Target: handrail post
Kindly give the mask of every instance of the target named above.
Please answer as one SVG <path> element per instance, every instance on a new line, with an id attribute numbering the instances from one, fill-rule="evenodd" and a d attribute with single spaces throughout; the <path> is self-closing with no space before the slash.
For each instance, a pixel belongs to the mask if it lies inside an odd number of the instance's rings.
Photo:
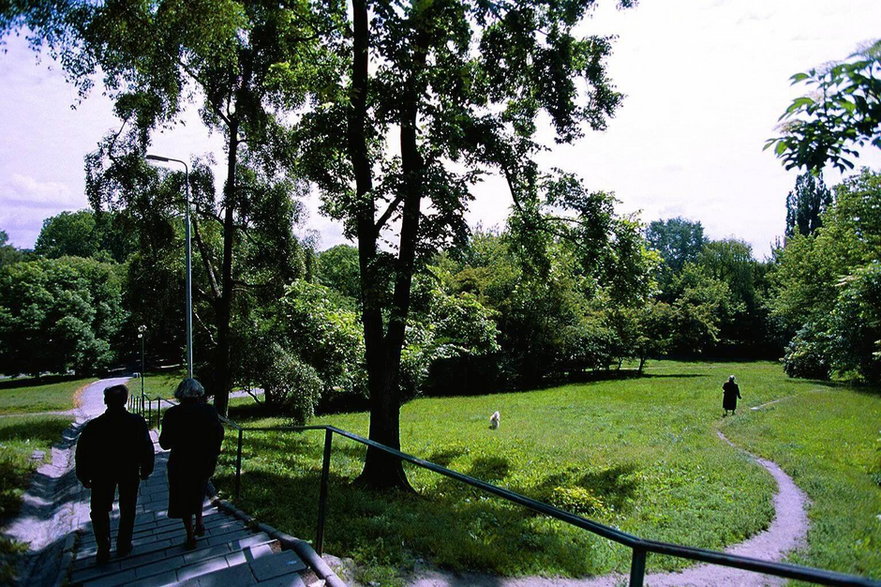
<path id="1" fill-rule="evenodd" d="M 327 508 L 329 469 L 330 465 L 333 431 L 329 428 L 325 430 L 325 439 L 320 488 L 318 516 L 318 524 L 316 532 L 316 550 L 319 556 L 323 554 L 324 533 Z"/>
<path id="2" fill-rule="evenodd" d="M 633 549 L 630 576 L 629 587 L 642 587 L 644 579 L 646 558 L 646 550 L 638 546 L 634 546 Z"/>
<path id="3" fill-rule="evenodd" d="M 235 484 L 235 499 L 238 500 L 240 496 L 241 488 L 241 478 L 242 458 L 243 428 L 238 428 L 237 449 L 236 471 Z"/>

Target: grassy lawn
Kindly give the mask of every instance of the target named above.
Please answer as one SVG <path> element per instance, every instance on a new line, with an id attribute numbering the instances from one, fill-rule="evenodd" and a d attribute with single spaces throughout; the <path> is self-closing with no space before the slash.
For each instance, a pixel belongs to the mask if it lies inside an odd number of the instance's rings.
<path id="1" fill-rule="evenodd" d="M 16 416 L 0 418 L 0 520 L 4 520 L 18 512 L 21 502 L 21 497 L 27 486 L 30 475 L 41 463 L 31 459 L 34 450 L 45 451 L 47 459 L 50 454 L 49 450 L 52 445 L 60 440 L 62 433 L 70 424 L 71 418 L 52 416 Z M 22 551 L 23 546 L 4 538 L 0 542 L 0 584 L 9 584 L 15 556 Z"/>
<path id="2" fill-rule="evenodd" d="M 44 383 L 34 379 L 27 378 L 6 380 L 0 382 L 0 414 L 32 413 L 50 411 L 65 411 L 75 408 L 75 394 L 87 385 L 95 381 L 95 378 L 73 379 L 65 379 Z"/>
<path id="3" fill-rule="evenodd" d="M 881 578 L 881 395 L 876 391 L 841 388 L 819 384 L 805 386 L 805 390 L 792 399 L 769 406 L 749 419 L 730 421 L 724 432 L 733 441 L 753 452 L 778 463 L 809 496 L 814 505 L 809 509 L 810 527 L 807 550 L 792 557 L 792 562 Z"/>
<path id="4" fill-rule="evenodd" d="M 401 421 L 404 451 L 641 536 L 716 550 L 765 530 L 771 520 L 774 483 L 769 474 L 717 438 L 719 428 L 735 442 L 780 464 L 811 497 L 812 544 L 792 561 L 881 578 L 881 499 L 879 455 L 881 396 L 844 387 L 786 378 L 777 363 L 693 363 L 655 362 L 644 378 L 571 385 L 527 392 L 463 398 L 422 398 L 403 406 Z M 629 569 L 629 551 L 584 532 L 535 515 L 420 469 L 407 469 L 417 495 L 378 495 L 350 485 L 362 468 L 364 448 L 338 437 L 334 444 L 326 551 L 355 558 L 366 569 L 360 580 L 391 584 L 419 558 L 452 569 L 471 569 L 511 576 L 532 574 L 579 576 Z M 246 434 L 243 508 L 289 533 L 310 539 L 314 536 L 322 434 Z M 737 417 L 721 418 L 721 385 L 731 372 L 737 375 L 743 395 Z M 360 413 L 317 418 L 311 423 L 329 423 L 366 436 L 368 415 Z M 231 491 L 234 445 L 231 435 L 218 476 L 221 487 Z M 652 555 L 649 570 L 677 568 L 682 561 Z M 488 416 L 497 409 L 503 414 L 500 430 L 488 430 Z M 282 424 L 280 419 L 252 420 L 261 425 Z M 748 408 L 783 399 L 759 412 Z M 246 419 L 248 411 L 240 407 L 233 419 Z"/>

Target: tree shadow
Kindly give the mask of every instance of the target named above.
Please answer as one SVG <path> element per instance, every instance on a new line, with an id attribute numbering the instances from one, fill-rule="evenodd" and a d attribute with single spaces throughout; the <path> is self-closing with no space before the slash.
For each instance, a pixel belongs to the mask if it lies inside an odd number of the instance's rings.
<path id="1" fill-rule="evenodd" d="M 354 479 L 331 471 L 325 535 L 325 551 L 341 556 L 353 556 L 358 562 L 391 566 L 406 572 L 418 558 L 448 570 L 503 574 L 516 568 L 525 574 L 537 573 L 542 569 L 552 568 L 573 576 L 584 576 L 608 571 L 609 546 L 591 533 L 545 518 L 539 519 L 529 510 L 485 493 L 475 494 L 474 489 L 448 478 L 441 481 L 428 493 L 373 491 L 353 484 Z M 314 469 L 285 473 L 264 469 L 246 471 L 243 475 L 243 494 L 237 506 L 283 531 L 308 540 L 316 534 L 320 473 Z M 468 473 L 487 473 L 493 476 L 506 475 L 509 465 L 504 458 L 490 457 L 477 461 Z M 627 552 L 615 557 L 615 566 L 627 565 Z M 601 550 L 604 560 L 600 562 L 590 555 Z M 229 486 L 231 478 L 219 479 L 222 486 Z M 468 491 L 451 491 L 456 484 Z"/>

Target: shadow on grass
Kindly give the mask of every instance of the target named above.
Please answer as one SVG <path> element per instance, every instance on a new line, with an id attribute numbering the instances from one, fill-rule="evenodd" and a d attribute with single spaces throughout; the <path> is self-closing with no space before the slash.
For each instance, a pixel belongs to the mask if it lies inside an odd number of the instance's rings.
<path id="1" fill-rule="evenodd" d="M 325 527 L 326 551 L 342 556 L 352 556 L 361 564 L 388 566 L 404 571 L 410 570 L 417 559 L 429 560 L 436 565 L 456 571 L 469 570 L 498 574 L 530 574 L 542 571 L 577 576 L 601 573 L 616 565 L 626 564 L 626 553 L 609 561 L 610 548 L 594 535 L 533 514 L 525 509 L 487 495 L 477 496 L 445 491 L 440 485 L 429 493 L 377 492 L 354 486 L 351 478 L 330 472 L 328 514 Z M 319 470 L 288 474 L 252 469 L 243 473 L 243 494 L 237 505 L 251 514 L 295 536 L 311 540 L 316 533 L 319 478 Z M 218 476 L 219 487 L 229 488 L 233 482 L 229 476 Z M 479 464 L 495 471 L 503 464 L 494 461 Z"/>
<path id="2" fill-rule="evenodd" d="M 362 564 L 386 566 L 406 572 L 419 558 L 455 571 L 469 570 L 503 575 L 546 573 L 581 576 L 606 572 L 614 568 L 625 568 L 630 554 L 623 548 L 615 547 L 588 532 L 545 517 L 444 476 L 416 495 L 406 492 L 377 492 L 352 485 L 366 449 L 356 444 L 334 442 L 329 485 L 329 501 L 326 528 L 327 552 L 354 558 Z M 252 434 L 245 437 L 241 496 L 236 505 L 279 529 L 308 540 L 315 537 L 322 452 L 322 442 L 297 433 Z M 587 486 L 607 504 L 622 508 L 636 490 L 635 466 L 623 466 L 601 471 L 570 470 L 563 478 L 548 476 L 540 487 L 563 483 Z M 475 458 L 465 474 L 492 483 L 500 483 L 510 474 L 511 464 L 507 458 L 493 455 Z M 230 493 L 234 482 L 234 452 L 223 454 L 215 479 L 220 489 Z M 445 466 L 467 451 L 463 446 L 433 453 L 431 461 Z"/>

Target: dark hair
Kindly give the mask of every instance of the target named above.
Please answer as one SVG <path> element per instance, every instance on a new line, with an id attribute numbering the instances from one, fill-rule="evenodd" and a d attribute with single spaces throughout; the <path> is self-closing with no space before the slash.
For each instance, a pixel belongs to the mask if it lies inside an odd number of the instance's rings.
<path id="1" fill-rule="evenodd" d="M 116 407 L 125 405 L 128 398 L 128 390 L 126 386 L 121 384 L 108 387 L 104 389 L 104 403 L 109 406 L 116 406 Z"/>

